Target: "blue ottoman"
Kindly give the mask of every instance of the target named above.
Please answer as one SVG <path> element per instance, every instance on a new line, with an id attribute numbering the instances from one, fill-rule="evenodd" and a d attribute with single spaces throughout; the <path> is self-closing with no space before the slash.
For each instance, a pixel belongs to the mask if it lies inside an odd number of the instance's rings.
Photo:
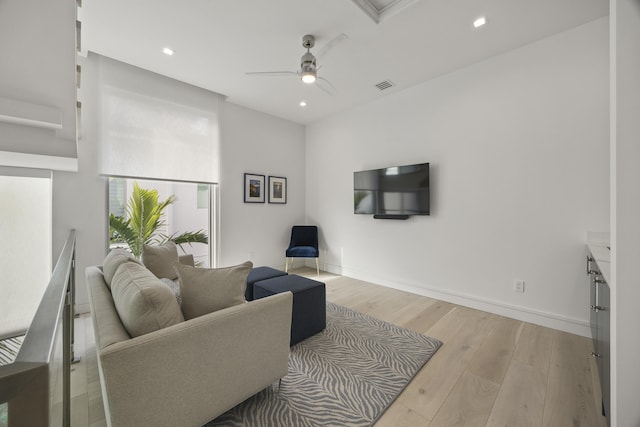
<path id="1" fill-rule="evenodd" d="M 286 272 L 269 267 L 265 266 L 261 266 L 252 269 L 246 280 L 247 285 L 245 292 L 245 297 L 246 301 L 252 301 L 254 298 L 254 285 L 256 282 L 277 277 L 288 275 Z"/>
<path id="2" fill-rule="evenodd" d="M 293 305 L 290 346 L 291 346 L 325 329 L 326 325 L 326 296 L 324 283 L 313 280 L 296 275 L 287 275 L 256 282 L 254 285 L 254 298 L 257 299 L 284 292 L 289 291 L 293 292 Z"/>

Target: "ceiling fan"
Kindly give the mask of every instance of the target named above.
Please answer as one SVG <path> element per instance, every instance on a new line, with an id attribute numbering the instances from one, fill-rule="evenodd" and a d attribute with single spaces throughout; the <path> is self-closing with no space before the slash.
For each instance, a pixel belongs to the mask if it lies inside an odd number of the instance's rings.
<path id="1" fill-rule="evenodd" d="M 275 71 L 253 72 L 246 72 L 247 75 L 278 76 L 298 76 L 304 83 L 313 84 L 317 87 L 330 95 L 334 94 L 335 88 L 328 80 L 318 75 L 318 70 L 323 66 L 317 66 L 316 57 L 321 57 L 327 54 L 329 50 L 348 38 L 346 34 L 342 33 L 330 41 L 317 52 L 317 56 L 314 56 L 309 50 L 315 46 L 315 37 L 312 35 L 304 35 L 302 39 L 302 46 L 308 50 L 301 58 L 300 63 L 300 69 L 297 71 Z"/>

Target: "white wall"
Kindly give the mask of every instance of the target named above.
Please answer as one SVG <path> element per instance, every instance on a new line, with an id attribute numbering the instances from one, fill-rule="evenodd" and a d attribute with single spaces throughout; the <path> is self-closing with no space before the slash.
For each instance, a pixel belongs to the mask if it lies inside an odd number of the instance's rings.
<path id="1" fill-rule="evenodd" d="M 587 335 L 588 297 L 584 272 L 585 230 L 608 230 L 608 20 L 604 18 L 508 53 L 505 53 L 310 126 L 306 130 L 306 213 L 308 222 L 320 224 L 322 264 L 331 271 Z M 373 220 L 371 216 L 353 215 L 353 171 L 420 162 L 431 162 L 431 217 L 413 217 L 406 221 Z M 514 278 L 526 281 L 526 293 L 518 294 L 513 291 Z"/>
<path id="2" fill-rule="evenodd" d="M 83 104 L 81 124 L 82 128 L 78 143 L 78 172 L 66 172 L 56 171 L 53 175 L 53 250 L 54 258 L 58 256 L 71 229 L 76 229 L 76 308 L 79 313 L 89 311 L 85 279 L 85 270 L 87 266 L 101 264 L 108 248 L 107 191 L 107 182 L 105 178 L 98 175 L 98 147 L 96 143 L 98 136 L 98 124 L 96 120 L 98 116 L 97 89 L 98 69 L 95 62 L 83 61 L 83 88 L 80 94 L 80 99 Z"/>
<path id="3" fill-rule="evenodd" d="M 640 321 L 638 306 L 640 299 L 640 288 L 638 281 L 640 274 L 639 262 L 640 256 L 640 201 L 638 189 L 640 178 L 640 85 L 640 0 L 611 0 L 611 197 L 612 275 L 612 347 L 611 351 L 612 393 L 611 399 L 612 427 L 640 426 L 640 408 L 637 397 L 640 380 L 640 372 L 637 363 L 640 352 L 640 339 L 637 332 Z"/>
<path id="4" fill-rule="evenodd" d="M 305 214 L 305 182 L 304 127 L 300 125 L 226 102 L 222 116 L 221 135 L 220 228 L 220 247 L 219 266 L 227 266 L 250 260 L 255 264 L 284 268 L 284 253 L 289 241 L 291 226 L 295 224 L 304 224 Z M 269 204 L 266 199 L 264 204 L 243 203 L 244 173 L 251 173 L 287 177 L 287 204 Z"/>

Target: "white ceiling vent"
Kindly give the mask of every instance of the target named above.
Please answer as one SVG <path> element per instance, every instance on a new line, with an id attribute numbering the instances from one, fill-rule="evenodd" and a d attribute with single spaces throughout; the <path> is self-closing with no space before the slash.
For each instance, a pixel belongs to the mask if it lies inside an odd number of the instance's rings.
<path id="1" fill-rule="evenodd" d="M 394 83 L 389 80 L 385 80 L 383 81 L 378 83 L 374 86 L 377 88 L 381 91 L 385 90 L 394 86 Z"/>
<path id="2" fill-rule="evenodd" d="M 379 23 L 390 16 L 398 12 L 415 3 L 420 0 L 352 0 L 357 6 L 375 22 Z"/>

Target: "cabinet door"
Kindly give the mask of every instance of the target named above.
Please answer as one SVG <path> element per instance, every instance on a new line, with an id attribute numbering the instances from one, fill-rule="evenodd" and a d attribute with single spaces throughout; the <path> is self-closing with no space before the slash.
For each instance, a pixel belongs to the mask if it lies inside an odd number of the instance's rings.
<path id="1" fill-rule="evenodd" d="M 597 291 L 598 285 L 595 280 L 596 276 L 595 274 L 589 274 L 590 286 L 590 323 L 593 345 L 593 350 L 594 356 L 600 354 L 599 349 L 598 324 L 599 313 L 594 309 L 597 305 Z"/>
<path id="2" fill-rule="evenodd" d="M 608 422 L 610 417 L 610 314 L 610 289 L 607 283 L 603 281 L 599 286 L 598 302 L 602 309 L 598 311 L 598 335 L 600 360 L 599 369 L 603 402 L 603 410 Z"/>

